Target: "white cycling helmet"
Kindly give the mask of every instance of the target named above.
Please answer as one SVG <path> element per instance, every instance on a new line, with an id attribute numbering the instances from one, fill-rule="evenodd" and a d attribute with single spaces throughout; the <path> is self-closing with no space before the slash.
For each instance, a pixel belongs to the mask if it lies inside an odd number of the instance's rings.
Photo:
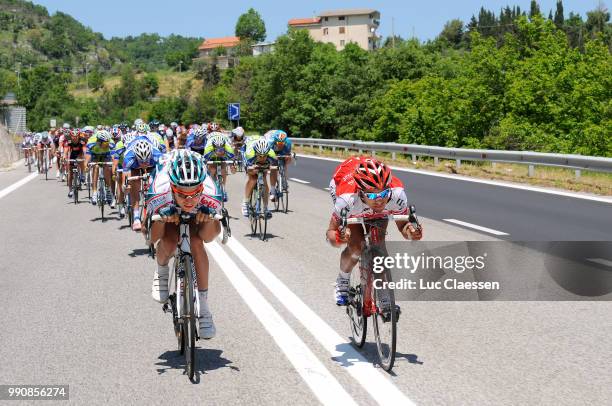
<path id="1" fill-rule="evenodd" d="M 132 149 L 134 151 L 136 158 L 139 162 L 147 162 L 150 160 L 152 152 L 152 144 L 143 139 L 141 139 L 136 141 Z"/>
<path id="2" fill-rule="evenodd" d="M 224 147 L 226 142 L 224 135 L 218 132 L 214 132 L 210 134 L 210 138 L 212 146 L 216 149 Z"/>
<path id="3" fill-rule="evenodd" d="M 138 133 L 144 133 L 148 132 L 147 127 L 148 126 L 144 123 L 142 122 L 138 124 L 137 123 L 136 128 L 135 128 Z"/>
<path id="4" fill-rule="evenodd" d="M 111 136 L 109 132 L 105 130 L 100 130 L 95 133 L 95 137 L 96 136 L 98 142 L 110 142 Z"/>
<path id="5" fill-rule="evenodd" d="M 206 132 L 205 131 L 202 127 L 199 127 L 194 130 L 194 134 L 196 138 L 200 139 L 206 136 Z"/>
<path id="6" fill-rule="evenodd" d="M 137 125 L 142 124 L 145 122 L 141 119 L 139 118 L 135 120 L 134 123 L 134 127 L 139 126 Z"/>
<path id="7" fill-rule="evenodd" d="M 64 129 L 70 129 L 70 124 L 68 123 L 64 123 L 62 127 Z"/>
<path id="8" fill-rule="evenodd" d="M 232 134 L 235 136 L 239 138 L 242 138 L 244 135 L 244 130 L 242 127 L 238 127 L 233 130 L 232 129 Z"/>
<path id="9" fill-rule="evenodd" d="M 203 167 L 201 154 L 190 151 L 181 149 L 176 151 L 172 159 L 168 164 L 169 168 L 168 172 L 171 184 L 180 187 L 187 187 L 196 186 L 202 183 L 206 176 L 206 169 Z"/>
<path id="10" fill-rule="evenodd" d="M 256 140 L 254 144 L 253 145 L 253 149 L 256 154 L 261 155 L 266 155 L 270 152 L 270 147 L 268 142 L 265 138 L 261 138 L 257 140 Z"/>
<path id="11" fill-rule="evenodd" d="M 129 145 L 134 139 L 136 137 L 131 133 L 125 133 L 127 134 L 123 135 L 123 139 L 122 139 L 125 146 Z"/>
<path id="12" fill-rule="evenodd" d="M 172 129 L 167 129 L 166 128 L 165 133 L 167 137 L 171 137 L 173 136 L 173 132 Z"/>

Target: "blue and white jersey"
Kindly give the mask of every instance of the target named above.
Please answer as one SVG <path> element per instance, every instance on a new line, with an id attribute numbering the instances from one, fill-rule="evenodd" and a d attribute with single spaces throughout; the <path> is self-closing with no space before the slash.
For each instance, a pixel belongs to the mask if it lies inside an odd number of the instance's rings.
<path id="1" fill-rule="evenodd" d="M 188 135 L 185 145 L 185 149 L 197 152 L 201 154 L 203 154 L 207 141 L 205 136 L 201 141 L 202 142 L 197 142 L 195 134 L 191 133 L 193 134 Z"/>
<path id="2" fill-rule="evenodd" d="M 128 171 L 136 169 L 150 168 L 155 166 L 159 161 L 163 154 L 160 150 L 150 138 L 146 136 L 139 135 L 127 146 L 124 153 L 123 166 L 123 171 Z M 141 162 L 137 159 L 134 151 L 134 147 L 137 140 L 144 140 L 152 145 L 152 150 L 151 156 L 148 162 Z"/>

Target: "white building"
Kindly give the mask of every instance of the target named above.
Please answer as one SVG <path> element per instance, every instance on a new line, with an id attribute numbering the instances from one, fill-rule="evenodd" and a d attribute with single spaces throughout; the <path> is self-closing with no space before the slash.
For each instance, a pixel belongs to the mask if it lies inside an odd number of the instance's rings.
<path id="1" fill-rule="evenodd" d="M 380 39 L 376 32 L 380 24 L 380 12 L 373 9 L 345 9 L 341 10 L 324 11 L 319 16 L 310 18 L 297 18 L 289 20 L 289 26 L 296 29 L 306 29 L 315 41 L 326 42 L 334 44 L 337 50 L 342 50 L 349 42 L 354 42 L 362 48 L 366 50 L 373 50 L 379 47 Z"/>

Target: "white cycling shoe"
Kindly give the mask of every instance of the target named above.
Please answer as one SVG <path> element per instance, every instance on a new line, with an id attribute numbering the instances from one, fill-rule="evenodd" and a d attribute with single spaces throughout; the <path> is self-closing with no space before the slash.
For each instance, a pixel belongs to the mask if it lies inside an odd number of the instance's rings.
<path id="1" fill-rule="evenodd" d="M 158 264 L 158 268 L 155 272 L 153 281 L 151 295 L 154 300 L 160 303 L 165 303 L 167 300 L 169 295 L 168 290 L 168 281 L 169 269 L 168 265 L 163 266 Z"/>
<path id="2" fill-rule="evenodd" d="M 199 334 L 200 338 L 206 339 L 210 339 L 215 337 L 216 333 L 216 328 L 213 321 L 212 314 L 209 312 L 198 318 L 199 326 Z"/>

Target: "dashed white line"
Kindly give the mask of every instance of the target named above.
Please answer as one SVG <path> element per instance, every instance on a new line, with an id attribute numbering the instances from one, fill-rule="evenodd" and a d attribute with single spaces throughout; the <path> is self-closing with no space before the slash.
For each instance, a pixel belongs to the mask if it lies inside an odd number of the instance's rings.
<path id="1" fill-rule="evenodd" d="M 291 180 L 295 182 L 301 183 L 304 184 L 310 184 L 310 182 L 295 178 L 288 178 Z"/>
<path id="2" fill-rule="evenodd" d="M 346 391 L 314 354 L 276 311 L 273 307 L 247 278 L 237 265 L 217 242 L 211 242 L 207 247 L 212 256 L 236 290 L 257 318 L 272 337 L 299 374 L 304 380 L 321 403 L 332 406 L 343 405 L 358 405 L 355 401 Z"/>
<path id="3" fill-rule="evenodd" d="M 442 219 L 445 221 L 463 226 L 481 231 L 495 235 L 501 236 L 505 235 L 509 235 L 507 233 L 489 228 L 470 223 L 454 219 Z"/>
<path id="4" fill-rule="evenodd" d="M 38 172 L 34 172 L 17 182 L 5 188 L 0 191 L 0 199 L 4 197 L 30 181 L 34 179 L 38 176 Z"/>
<path id="5" fill-rule="evenodd" d="M 586 258 L 588 261 L 602 265 L 612 268 L 612 261 L 606 259 L 600 258 Z"/>
<path id="6" fill-rule="evenodd" d="M 413 405 L 414 403 L 405 395 L 370 362 L 359 353 L 346 338 L 342 337 L 310 308 L 266 267 L 232 236 L 226 244 L 266 287 L 274 294 L 290 313 L 294 315 L 300 322 L 338 363 L 343 368 L 365 389 L 378 404 L 385 405 Z"/>

